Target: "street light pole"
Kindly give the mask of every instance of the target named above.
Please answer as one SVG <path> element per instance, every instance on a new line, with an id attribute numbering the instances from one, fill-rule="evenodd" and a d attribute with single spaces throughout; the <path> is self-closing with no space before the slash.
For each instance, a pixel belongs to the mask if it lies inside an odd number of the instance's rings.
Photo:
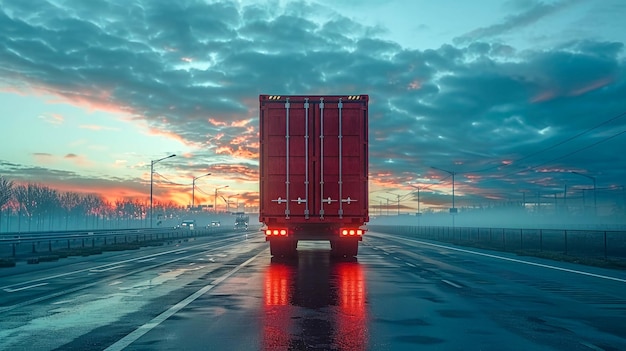
<path id="1" fill-rule="evenodd" d="M 154 227 L 153 226 L 153 181 L 154 165 L 159 162 L 166 159 L 177 156 L 173 154 L 166 157 L 157 160 L 153 160 L 151 161 L 150 182 L 150 228 Z"/>
<path id="2" fill-rule="evenodd" d="M 596 178 L 588 175 L 573 171 L 570 172 L 590 179 L 593 181 L 594 200 L 594 215 L 598 216 L 597 215 L 597 206 L 596 187 Z"/>
<path id="3" fill-rule="evenodd" d="M 457 172 L 450 171 L 431 166 L 431 168 L 445 172 L 451 175 L 452 177 L 452 207 L 450 212 L 452 213 L 456 213 L 455 200 L 455 174 L 456 176 Z"/>
<path id="4" fill-rule="evenodd" d="M 211 173 L 209 173 L 196 177 L 194 177 L 192 183 L 192 202 L 191 209 L 193 212 L 195 205 L 195 181 L 200 178 L 211 175 Z"/>
<path id="5" fill-rule="evenodd" d="M 218 190 L 220 189 L 230 187 L 228 185 L 224 186 L 215 188 L 214 203 L 214 210 L 216 214 L 217 212 L 217 198 Z"/>
<path id="6" fill-rule="evenodd" d="M 241 194 L 234 194 L 236 195 L 231 195 L 227 196 L 227 212 L 230 212 L 230 198 L 235 196 L 239 196 Z"/>

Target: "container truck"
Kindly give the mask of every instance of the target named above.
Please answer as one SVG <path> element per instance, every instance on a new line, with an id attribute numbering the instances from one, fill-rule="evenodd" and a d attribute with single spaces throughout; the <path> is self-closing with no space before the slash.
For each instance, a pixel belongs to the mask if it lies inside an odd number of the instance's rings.
<path id="1" fill-rule="evenodd" d="M 319 240 L 330 241 L 331 255 L 341 257 L 357 256 L 358 242 L 362 240 L 368 220 L 368 95 L 288 95 L 259 95 L 260 145 L 259 163 L 260 169 L 260 200 L 259 219 L 263 226 L 272 256 L 292 256 L 296 254 L 298 241 L 309 240 Z"/>

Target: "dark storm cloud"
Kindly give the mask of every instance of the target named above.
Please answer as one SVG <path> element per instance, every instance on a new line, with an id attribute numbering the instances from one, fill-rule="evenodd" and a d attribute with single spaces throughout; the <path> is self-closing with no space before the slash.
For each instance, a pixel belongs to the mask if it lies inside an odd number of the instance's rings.
<path id="1" fill-rule="evenodd" d="M 613 151 L 625 146 L 625 136 L 611 137 L 625 128 L 624 117 L 553 148 L 548 148 L 626 111 L 622 97 L 626 96 L 623 42 L 567 41 L 552 50 L 520 52 L 505 43 L 491 43 L 489 39 L 536 22 L 573 4 L 573 0 L 548 4 L 530 1 L 522 12 L 458 37 L 457 44 L 424 50 L 410 50 L 378 36 L 382 29 L 355 22 L 320 5 L 303 2 L 284 7 L 264 5 L 240 6 L 231 1 L 62 1 L 55 4 L 43 1 L 5 3 L 0 11 L 0 81 L 17 88 L 26 84 L 78 100 L 118 106 L 147 121 L 155 128 L 171 131 L 189 141 L 206 144 L 208 152 L 196 155 L 199 165 L 213 162 L 215 154 L 255 155 L 256 151 L 256 115 L 258 94 L 370 94 L 371 173 L 387 174 L 376 181 L 407 182 L 419 177 L 443 178 L 448 175 L 432 169 L 431 165 L 461 173 L 458 180 L 474 187 L 467 177 L 473 174 L 484 187 L 531 186 L 539 182 L 538 171 L 555 173 L 572 170 L 585 171 L 602 177 L 605 184 L 623 183 L 624 171 L 611 165 L 626 164 L 626 157 Z M 597 146 L 576 153 L 595 142 Z M 236 123 L 242 120 L 252 120 L 247 124 Z"/>

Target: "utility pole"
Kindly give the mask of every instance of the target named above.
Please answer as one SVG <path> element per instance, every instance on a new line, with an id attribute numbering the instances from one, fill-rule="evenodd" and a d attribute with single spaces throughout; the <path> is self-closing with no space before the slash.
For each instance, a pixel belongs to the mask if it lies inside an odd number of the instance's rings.
<path id="1" fill-rule="evenodd" d="M 399 217 L 400 213 L 400 195 L 398 194 L 396 194 L 388 192 L 387 193 L 392 195 L 397 196 L 397 214 Z"/>
<path id="2" fill-rule="evenodd" d="M 157 160 L 153 160 L 151 161 L 150 182 L 150 228 L 154 227 L 153 226 L 153 183 L 154 165 L 159 162 L 166 159 L 177 156 L 173 154 L 166 157 Z"/>
<path id="3" fill-rule="evenodd" d="M 389 216 L 389 199 L 381 196 L 378 196 L 378 197 L 387 201 L 386 208 L 387 216 Z"/>
<path id="4" fill-rule="evenodd" d="M 455 176 L 457 172 L 446 170 L 439 168 L 431 166 L 431 168 L 445 172 L 451 175 L 452 177 L 452 208 L 450 209 L 450 213 L 454 214 L 458 212 L 455 206 Z"/>
<path id="5" fill-rule="evenodd" d="M 597 216 L 597 206 L 596 187 L 596 178 L 585 174 L 573 171 L 570 172 L 574 174 L 575 174 L 591 179 L 593 182 L 594 203 L 594 215 Z"/>
<path id="6" fill-rule="evenodd" d="M 412 185 L 414 184 L 408 184 L 411 186 L 417 189 L 418 201 L 418 205 L 417 214 L 418 216 L 421 215 L 420 208 L 420 189 L 423 187 Z"/>

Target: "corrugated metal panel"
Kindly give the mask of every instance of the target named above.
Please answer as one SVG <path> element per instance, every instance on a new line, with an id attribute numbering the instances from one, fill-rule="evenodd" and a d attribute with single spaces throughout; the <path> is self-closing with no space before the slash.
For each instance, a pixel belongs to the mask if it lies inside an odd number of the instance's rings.
<path id="1" fill-rule="evenodd" d="M 368 205 L 367 175 L 368 167 L 368 95 L 336 96 L 294 96 L 260 95 L 260 125 L 261 147 L 260 151 L 261 211 L 261 221 L 274 220 L 279 223 L 288 221 L 294 223 L 312 220 L 334 222 L 366 222 Z"/>

